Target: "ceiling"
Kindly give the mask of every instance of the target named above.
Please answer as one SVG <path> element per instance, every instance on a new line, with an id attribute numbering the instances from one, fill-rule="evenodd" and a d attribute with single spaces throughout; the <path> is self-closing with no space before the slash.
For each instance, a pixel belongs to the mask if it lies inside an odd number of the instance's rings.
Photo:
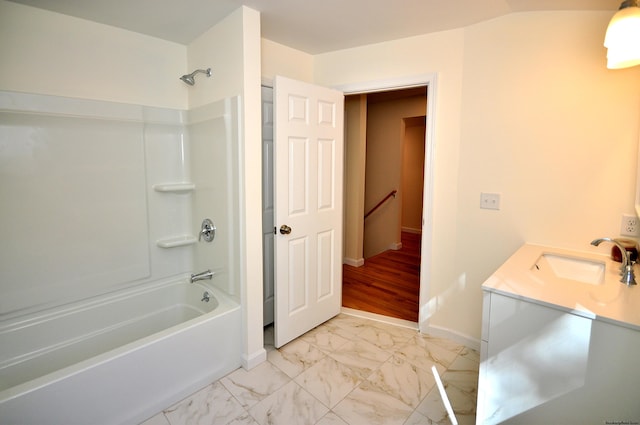
<path id="1" fill-rule="evenodd" d="M 260 12 L 262 37 L 311 54 L 315 54 L 417 35 L 462 27 L 510 13 L 526 11 L 559 10 L 604 10 L 614 12 L 620 5 L 621 0 L 393 0 L 324 0 L 320 1 L 300 0 L 9 0 L 20 3 L 125 29 L 186 45 L 240 6 L 245 5 Z"/>

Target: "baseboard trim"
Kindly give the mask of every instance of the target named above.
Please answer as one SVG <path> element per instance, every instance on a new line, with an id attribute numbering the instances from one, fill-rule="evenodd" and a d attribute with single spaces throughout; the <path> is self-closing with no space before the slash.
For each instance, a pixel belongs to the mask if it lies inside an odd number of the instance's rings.
<path id="1" fill-rule="evenodd" d="M 469 336 L 450 329 L 445 327 L 438 326 L 432 325 L 427 325 L 423 333 L 425 333 L 433 336 L 446 338 L 459 343 L 474 350 L 479 351 L 481 346 L 480 340 L 473 338 Z M 422 326 L 421 329 L 422 332 Z"/>
<path id="2" fill-rule="evenodd" d="M 393 243 L 389 245 L 387 249 L 394 250 L 398 250 L 402 249 L 402 242 L 396 242 L 398 243 Z"/>
<path id="3" fill-rule="evenodd" d="M 249 354 L 242 354 L 241 358 L 241 362 L 242 366 L 245 370 L 250 370 L 255 367 L 267 360 L 267 351 L 263 348 L 253 353 Z"/>
<path id="4" fill-rule="evenodd" d="M 365 262 L 364 258 L 355 259 L 347 257 L 343 258 L 343 264 L 344 264 L 355 267 L 359 267 L 363 266 Z"/>
<path id="5" fill-rule="evenodd" d="M 422 234 L 422 229 L 418 229 L 406 227 L 402 227 L 400 231 L 414 234 Z"/>

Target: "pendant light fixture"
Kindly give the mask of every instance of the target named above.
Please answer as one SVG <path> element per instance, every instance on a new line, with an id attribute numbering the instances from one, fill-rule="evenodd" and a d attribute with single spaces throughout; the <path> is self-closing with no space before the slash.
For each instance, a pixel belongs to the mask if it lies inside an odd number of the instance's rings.
<path id="1" fill-rule="evenodd" d="M 617 69 L 630 67 L 640 65 L 640 0 L 626 0 L 622 2 L 618 11 L 612 18 L 609 24 L 605 37 L 604 46 L 608 49 L 607 54 L 607 68 L 612 69 Z"/>

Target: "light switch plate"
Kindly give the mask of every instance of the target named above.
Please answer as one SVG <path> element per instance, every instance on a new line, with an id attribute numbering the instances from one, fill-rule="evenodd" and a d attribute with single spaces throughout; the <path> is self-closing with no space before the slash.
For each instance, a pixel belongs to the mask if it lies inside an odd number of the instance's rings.
<path id="1" fill-rule="evenodd" d="M 480 206 L 481 209 L 485 209 L 500 210 L 500 194 L 496 193 L 481 193 Z"/>

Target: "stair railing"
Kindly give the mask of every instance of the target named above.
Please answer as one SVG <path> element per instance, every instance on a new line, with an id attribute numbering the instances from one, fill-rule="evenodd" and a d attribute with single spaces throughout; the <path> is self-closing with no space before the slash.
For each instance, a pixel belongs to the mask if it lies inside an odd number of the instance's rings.
<path id="1" fill-rule="evenodd" d="M 396 194 L 397 194 L 397 190 L 393 190 L 388 194 L 377 204 L 368 212 L 365 214 L 364 219 L 365 219 L 384 204 L 386 201 L 392 197 L 395 198 Z"/>

